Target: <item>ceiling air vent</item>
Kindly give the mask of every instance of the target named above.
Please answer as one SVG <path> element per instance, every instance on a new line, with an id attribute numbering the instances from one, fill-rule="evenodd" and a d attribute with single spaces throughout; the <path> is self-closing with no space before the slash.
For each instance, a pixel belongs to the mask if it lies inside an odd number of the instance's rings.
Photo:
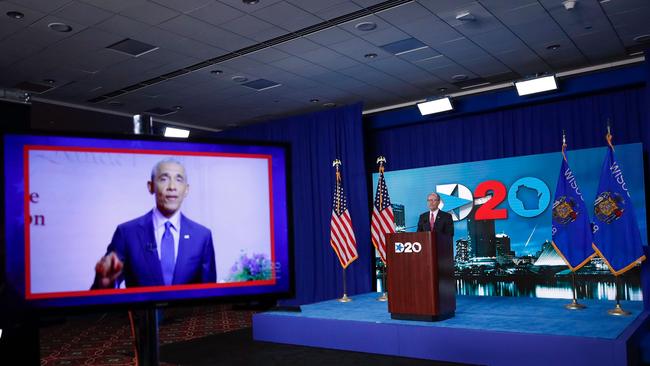
<path id="1" fill-rule="evenodd" d="M 135 40 L 128 38 L 113 44 L 107 47 L 107 48 L 136 57 L 140 56 L 147 53 L 158 49 L 158 47 L 145 43 Z"/>
<path id="2" fill-rule="evenodd" d="M 155 107 L 145 111 L 146 113 L 159 116 L 165 116 L 177 112 L 177 110 L 175 109 L 159 107 Z"/>
<path id="3" fill-rule="evenodd" d="M 265 79 L 257 79 L 252 81 L 251 81 L 241 84 L 243 86 L 254 89 L 258 91 L 269 89 L 282 85 L 276 82 Z"/>

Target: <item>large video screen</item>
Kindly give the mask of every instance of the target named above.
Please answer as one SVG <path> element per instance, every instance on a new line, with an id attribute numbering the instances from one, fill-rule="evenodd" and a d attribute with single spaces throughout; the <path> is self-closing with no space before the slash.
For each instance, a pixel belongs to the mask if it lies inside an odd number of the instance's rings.
<path id="1" fill-rule="evenodd" d="M 193 142 L 26 135 L 5 135 L 3 139 L 4 159 L 6 278 L 9 286 L 34 307 L 55 307 L 147 302 L 164 302 L 189 299 L 288 293 L 291 289 L 287 197 L 287 153 L 284 146 L 219 144 Z"/>
<path id="2" fill-rule="evenodd" d="M 468 295 L 493 295 L 562 298 L 572 298 L 572 285 L 570 271 L 551 244 L 552 204 L 562 159 L 561 152 L 385 172 L 385 176 L 394 212 L 397 229 L 403 231 L 416 231 L 419 215 L 428 210 L 426 200 L 428 193 L 437 192 L 441 198 L 441 209 L 451 214 L 454 221 L 454 249 L 455 273 L 458 293 Z M 615 145 L 616 158 L 622 169 L 637 217 L 643 243 L 647 246 L 647 237 L 642 148 L 640 144 Z M 593 205 L 606 151 L 606 147 L 567 151 L 567 157 L 588 207 Z M 616 281 L 601 258 L 596 258 L 576 273 L 579 297 L 602 299 L 614 299 L 616 294 Z M 622 299 L 641 300 L 641 288 L 638 268 L 623 275 Z M 378 174 L 373 174 L 373 183 L 376 188 Z"/>

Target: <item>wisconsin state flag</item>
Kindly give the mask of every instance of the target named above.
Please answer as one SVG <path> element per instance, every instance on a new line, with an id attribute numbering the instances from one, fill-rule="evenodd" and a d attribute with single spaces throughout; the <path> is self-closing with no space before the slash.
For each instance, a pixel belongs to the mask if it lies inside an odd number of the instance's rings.
<path id="1" fill-rule="evenodd" d="M 569 267 L 571 271 L 575 271 L 589 262 L 595 254 L 593 247 L 592 232 L 588 215 L 588 211 L 574 175 L 568 164 L 563 148 L 563 158 L 559 175 L 552 208 L 552 243 L 558 253 Z"/>
<path id="2" fill-rule="evenodd" d="M 613 274 L 619 275 L 631 269 L 645 259 L 640 233 L 632 201 L 620 166 L 617 162 L 614 155 L 614 148 L 611 142 L 611 135 L 607 134 L 607 140 L 609 144 L 602 168 L 599 185 L 594 203 L 594 249 L 606 262 Z"/>

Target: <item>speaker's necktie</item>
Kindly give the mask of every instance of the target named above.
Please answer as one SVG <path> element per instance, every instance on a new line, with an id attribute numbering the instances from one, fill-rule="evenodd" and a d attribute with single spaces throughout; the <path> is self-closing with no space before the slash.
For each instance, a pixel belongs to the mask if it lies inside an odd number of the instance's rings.
<path id="1" fill-rule="evenodd" d="M 172 224 L 168 220 L 165 224 L 165 230 L 162 237 L 161 244 L 161 266 L 165 285 L 171 285 L 172 282 L 175 264 L 174 245 L 174 239 L 171 230 Z"/>
<path id="2" fill-rule="evenodd" d="M 433 232 L 435 232 L 435 227 L 434 229 L 435 221 L 435 217 L 433 213 L 434 212 L 430 212 L 430 230 Z"/>

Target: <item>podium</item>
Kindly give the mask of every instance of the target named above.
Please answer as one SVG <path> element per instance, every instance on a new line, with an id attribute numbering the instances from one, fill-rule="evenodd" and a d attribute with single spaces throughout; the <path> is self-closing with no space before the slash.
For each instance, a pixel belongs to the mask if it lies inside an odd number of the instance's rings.
<path id="1" fill-rule="evenodd" d="M 436 235 L 429 232 L 419 232 L 415 233 L 396 233 L 387 235 L 387 265 L 388 309 L 393 319 L 434 321 L 446 319 L 454 316 L 456 305 L 455 296 L 456 292 L 453 271 L 453 248 L 451 242 L 447 242 L 444 237 L 438 239 L 441 245 L 437 245 Z"/>

